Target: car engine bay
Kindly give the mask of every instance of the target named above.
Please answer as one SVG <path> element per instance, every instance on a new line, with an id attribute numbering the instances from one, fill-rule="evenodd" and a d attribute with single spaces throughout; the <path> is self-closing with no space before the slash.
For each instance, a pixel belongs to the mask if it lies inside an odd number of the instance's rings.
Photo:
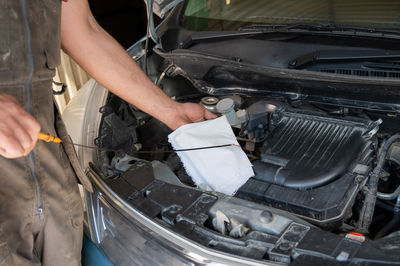
<path id="1" fill-rule="evenodd" d="M 232 126 L 239 142 L 253 164 L 255 176 L 236 192 L 236 197 L 245 199 L 288 211 L 325 228 L 335 228 L 335 224 L 340 226 L 344 221 L 352 216 L 352 209 L 358 193 L 362 190 L 373 167 L 377 148 L 379 144 L 378 131 L 382 120 L 372 120 L 361 114 L 345 115 L 340 113 L 352 111 L 327 107 L 319 109 L 314 106 L 305 104 L 295 108 L 278 99 L 254 99 L 232 95 L 218 98 L 211 96 L 202 97 L 197 101 L 211 111 L 218 113 L 217 104 L 221 101 L 231 103 L 236 112 L 246 116 L 244 122 Z M 194 186 L 176 154 L 162 153 L 163 149 L 170 149 L 166 136 L 171 132 L 165 125 L 123 102 L 114 96 L 107 111 L 103 108 L 104 115 L 102 136 L 99 142 L 101 146 L 116 149 L 141 149 L 158 151 L 154 154 L 139 155 L 138 159 L 151 161 L 158 160 L 166 164 L 181 182 L 188 186 Z M 108 176 L 128 169 L 115 163 L 122 154 L 105 154 L 103 170 Z M 396 149 L 392 149 L 389 159 L 392 169 L 398 168 Z M 396 182 L 396 177 L 392 177 L 390 182 Z M 110 109 L 115 105 L 117 110 Z"/>
<path id="2" fill-rule="evenodd" d="M 400 125 L 398 115 L 393 112 L 373 110 L 304 99 L 269 93 L 260 94 L 248 93 L 243 89 L 237 94 L 225 89 L 218 93 L 199 89 L 195 82 L 183 75 L 179 66 L 174 73 L 170 73 L 171 65 L 156 54 L 148 60 L 148 74 L 163 91 L 177 101 L 198 103 L 217 115 L 226 115 L 239 143 L 253 165 L 255 175 L 231 197 L 212 191 L 204 191 L 195 186 L 176 153 L 172 151 L 168 139 L 171 130 L 165 125 L 112 94 L 108 98 L 106 105 L 101 108 L 102 118 L 99 136 L 94 143 L 98 146 L 98 168 L 107 184 L 143 212 L 166 226 L 175 226 L 180 233 L 189 235 L 199 241 L 207 236 L 206 246 L 251 257 L 288 262 L 288 255 L 309 231 L 318 230 L 317 237 L 323 232 L 334 242 L 343 237 L 352 237 L 354 232 L 362 233 L 362 240 L 378 240 L 398 230 L 400 217 L 400 144 L 399 139 Z M 259 245 L 267 245 L 269 249 L 268 256 L 263 253 Z M 248 250 L 248 241 L 258 243 Z M 185 231 L 186 225 L 191 227 L 191 233 Z M 127 185 L 132 186 L 134 192 L 127 189 Z"/>

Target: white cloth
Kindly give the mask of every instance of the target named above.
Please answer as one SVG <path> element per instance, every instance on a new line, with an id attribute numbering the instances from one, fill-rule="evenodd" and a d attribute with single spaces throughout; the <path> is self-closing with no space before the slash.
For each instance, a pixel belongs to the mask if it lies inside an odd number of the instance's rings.
<path id="1" fill-rule="evenodd" d="M 195 184 L 200 187 L 206 185 L 212 190 L 227 194 L 232 196 L 250 177 L 254 176 L 252 165 L 240 146 L 229 146 L 225 147 L 190 151 L 177 152 L 182 161 L 187 172 L 192 178 Z M 230 144 L 239 145 L 230 125 L 224 115 L 216 119 L 195 123 L 185 125 L 180 127 L 169 135 L 169 141 L 175 150 Z"/>

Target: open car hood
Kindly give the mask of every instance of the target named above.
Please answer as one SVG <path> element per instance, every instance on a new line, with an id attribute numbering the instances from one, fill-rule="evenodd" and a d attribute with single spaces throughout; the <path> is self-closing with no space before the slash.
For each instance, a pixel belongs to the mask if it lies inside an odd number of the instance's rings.
<path id="1" fill-rule="evenodd" d="M 146 4 L 147 8 L 148 28 L 148 33 L 155 43 L 159 44 L 159 38 L 156 33 L 154 21 L 153 13 L 162 18 L 164 18 L 165 14 L 170 10 L 172 9 L 178 4 L 184 1 L 185 0 L 143 0 Z"/>

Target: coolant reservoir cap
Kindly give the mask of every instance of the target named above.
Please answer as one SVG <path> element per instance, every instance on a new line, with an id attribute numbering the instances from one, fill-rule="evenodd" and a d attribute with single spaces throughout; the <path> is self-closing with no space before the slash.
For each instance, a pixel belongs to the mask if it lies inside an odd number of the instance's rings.
<path id="1" fill-rule="evenodd" d="M 216 106 L 216 107 L 218 111 L 219 112 L 223 114 L 230 112 L 234 107 L 234 101 L 230 98 L 226 98 L 221 100 L 220 100 Z"/>

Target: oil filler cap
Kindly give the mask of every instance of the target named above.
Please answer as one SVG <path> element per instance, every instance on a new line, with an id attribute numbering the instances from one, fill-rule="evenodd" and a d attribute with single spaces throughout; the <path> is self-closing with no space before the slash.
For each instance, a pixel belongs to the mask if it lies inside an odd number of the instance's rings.
<path id="1" fill-rule="evenodd" d="M 363 243 L 365 240 L 365 236 L 363 234 L 356 232 L 352 232 L 347 234 L 346 235 L 345 237 L 349 239 Z"/>

